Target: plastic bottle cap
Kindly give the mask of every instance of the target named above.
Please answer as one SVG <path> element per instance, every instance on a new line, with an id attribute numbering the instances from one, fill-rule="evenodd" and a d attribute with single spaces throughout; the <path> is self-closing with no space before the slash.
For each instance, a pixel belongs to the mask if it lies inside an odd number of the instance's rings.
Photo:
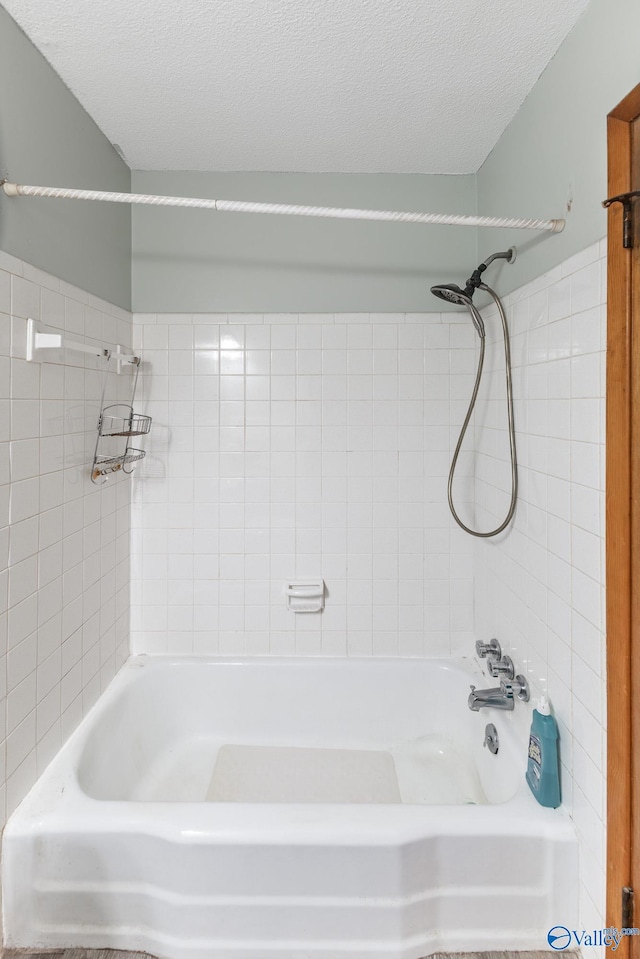
<path id="1" fill-rule="evenodd" d="M 536 707 L 537 711 L 542 715 L 550 715 L 551 712 L 549 703 L 547 698 L 543 694 L 540 698 Z"/>

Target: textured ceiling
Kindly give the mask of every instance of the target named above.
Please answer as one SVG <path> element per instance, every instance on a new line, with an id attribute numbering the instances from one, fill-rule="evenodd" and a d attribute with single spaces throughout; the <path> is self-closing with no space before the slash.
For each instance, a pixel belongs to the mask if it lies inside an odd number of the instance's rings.
<path id="1" fill-rule="evenodd" d="M 236 171 L 472 173 L 478 169 L 589 0 L 283 0 L 5 0 L 3 4 L 57 71 L 110 140 L 120 146 L 131 168 Z"/>

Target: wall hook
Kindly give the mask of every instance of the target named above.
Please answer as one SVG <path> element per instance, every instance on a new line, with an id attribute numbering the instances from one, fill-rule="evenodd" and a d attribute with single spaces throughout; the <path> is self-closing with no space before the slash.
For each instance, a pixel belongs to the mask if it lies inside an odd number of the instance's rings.
<path id="1" fill-rule="evenodd" d="M 632 200 L 640 195 L 640 190 L 625 193 L 611 197 L 602 202 L 602 206 L 607 209 L 614 203 L 621 203 L 623 207 L 623 248 L 628 249 L 633 248 L 633 236 L 634 230 L 633 207 Z"/>

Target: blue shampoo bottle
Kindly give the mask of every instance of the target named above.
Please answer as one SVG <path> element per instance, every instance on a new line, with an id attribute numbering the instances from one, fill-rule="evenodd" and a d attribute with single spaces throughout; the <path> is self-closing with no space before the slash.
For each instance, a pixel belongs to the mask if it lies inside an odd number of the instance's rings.
<path id="1" fill-rule="evenodd" d="M 542 696 L 533 711 L 529 743 L 526 779 L 535 798 L 543 806 L 555 808 L 559 806 L 561 801 L 560 792 L 558 738 L 558 727 L 555 719 L 551 714 L 550 706 L 546 697 Z"/>

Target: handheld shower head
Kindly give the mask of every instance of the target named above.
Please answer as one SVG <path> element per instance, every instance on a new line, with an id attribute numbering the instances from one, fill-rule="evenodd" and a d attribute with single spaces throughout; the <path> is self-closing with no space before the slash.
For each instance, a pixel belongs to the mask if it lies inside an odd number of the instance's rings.
<path id="1" fill-rule="evenodd" d="M 431 287 L 431 292 L 436 296 L 449 302 L 459 305 L 464 305 L 468 310 L 477 332 L 481 338 L 485 336 L 485 330 L 483 321 L 478 311 L 472 301 L 473 292 L 469 293 L 468 290 L 463 290 L 455 284 L 439 284 Z"/>
<path id="2" fill-rule="evenodd" d="M 471 296 L 455 284 L 438 284 L 431 287 L 431 293 L 440 298 L 458 305 L 463 305 L 468 306 L 472 303 Z"/>
<path id="3" fill-rule="evenodd" d="M 515 261 L 516 251 L 513 246 L 507 251 L 493 254 L 480 264 L 468 280 L 464 290 L 455 284 L 438 284 L 431 287 L 431 292 L 436 296 L 446 301 L 459 305 L 463 305 L 468 309 L 477 332 L 480 337 L 485 337 L 484 324 L 479 312 L 471 301 L 476 289 L 482 285 L 482 274 L 494 259 L 504 259 L 511 263 Z"/>

